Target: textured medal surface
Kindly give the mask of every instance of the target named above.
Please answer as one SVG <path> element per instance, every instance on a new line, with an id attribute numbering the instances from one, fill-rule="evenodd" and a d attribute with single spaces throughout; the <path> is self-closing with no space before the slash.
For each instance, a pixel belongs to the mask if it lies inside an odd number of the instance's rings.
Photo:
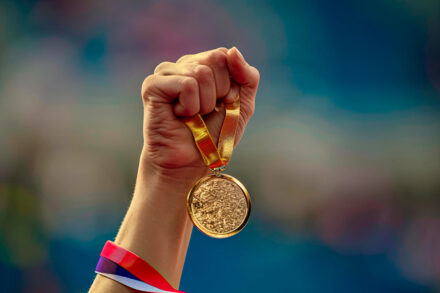
<path id="1" fill-rule="evenodd" d="M 213 175 L 202 178 L 192 189 L 188 197 L 188 209 L 193 222 L 199 230 L 212 237 L 222 238 L 231 236 L 239 232 L 245 226 L 249 216 L 250 208 L 250 200 L 249 195 L 245 188 L 239 181 L 232 177 L 224 174 L 219 177 Z"/>

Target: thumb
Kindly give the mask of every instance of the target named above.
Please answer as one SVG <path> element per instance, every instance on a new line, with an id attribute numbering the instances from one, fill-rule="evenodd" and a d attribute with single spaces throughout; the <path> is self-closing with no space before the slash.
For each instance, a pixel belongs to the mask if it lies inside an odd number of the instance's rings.
<path id="1" fill-rule="evenodd" d="M 254 67 L 248 64 L 241 53 L 240 53 L 236 47 L 230 48 L 227 53 L 227 62 L 229 71 L 234 82 L 231 83 L 239 86 L 240 102 L 240 114 L 243 118 L 244 123 L 247 123 L 253 114 L 255 109 L 255 99 L 258 87 L 260 76 L 259 71 Z M 225 103 L 232 103 L 236 97 L 229 95 L 225 99 Z M 231 97 L 231 100 L 226 99 Z M 242 131 L 245 129 L 242 126 Z"/>
<path id="2" fill-rule="evenodd" d="M 242 87 L 242 91 L 251 95 L 255 95 L 258 85 L 260 76 L 258 70 L 254 67 L 248 64 L 242 55 L 236 47 L 230 48 L 227 53 L 227 63 L 229 71 L 233 80 Z"/>

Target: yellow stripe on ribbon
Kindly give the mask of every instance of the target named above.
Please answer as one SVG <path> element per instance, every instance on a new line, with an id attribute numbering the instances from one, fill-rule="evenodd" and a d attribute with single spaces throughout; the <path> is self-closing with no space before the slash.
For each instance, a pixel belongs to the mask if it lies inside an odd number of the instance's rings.
<path id="1" fill-rule="evenodd" d="M 199 150 L 204 161 L 207 166 L 212 169 L 219 168 L 223 166 L 226 167 L 231 157 L 234 148 L 236 132 L 240 115 L 240 104 L 239 97 L 238 95 L 234 102 L 225 105 L 225 110 L 226 112 L 225 117 L 219 137 L 218 148 L 215 144 L 203 119 L 200 114 L 195 115 L 187 118 L 183 118 L 184 123 L 186 124 L 191 131 L 198 150 Z"/>

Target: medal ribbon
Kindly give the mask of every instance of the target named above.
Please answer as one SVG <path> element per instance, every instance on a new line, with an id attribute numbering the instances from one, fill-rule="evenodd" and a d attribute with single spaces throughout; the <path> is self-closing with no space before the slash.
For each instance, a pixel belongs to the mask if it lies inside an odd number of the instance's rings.
<path id="1" fill-rule="evenodd" d="M 200 114 L 195 115 L 191 117 L 183 118 L 183 121 L 191 131 L 197 147 L 206 165 L 212 170 L 223 170 L 227 165 L 232 155 L 235 141 L 235 137 L 240 115 L 240 104 L 239 97 L 238 95 L 234 102 L 225 104 L 225 116 L 219 137 L 218 148 L 215 144 L 203 119 Z"/>

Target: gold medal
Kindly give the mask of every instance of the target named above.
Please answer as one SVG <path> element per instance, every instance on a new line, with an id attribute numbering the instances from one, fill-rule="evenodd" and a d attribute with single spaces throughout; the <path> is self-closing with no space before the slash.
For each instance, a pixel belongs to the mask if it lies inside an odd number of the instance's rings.
<path id="1" fill-rule="evenodd" d="M 235 134 L 238 123 L 240 108 L 239 97 L 234 102 L 226 105 L 226 113 L 219 139 L 219 145 L 217 149 L 201 116 L 197 115 L 183 120 L 190 129 L 192 133 L 196 144 L 206 165 L 210 167 L 214 174 L 209 176 L 206 176 L 197 181 L 190 191 L 187 198 L 187 204 L 188 212 L 193 223 L 199 230 L 209 236 L 216 238 L 224 238 L 232 236 L 241 231 L 247 223 L 251 211 L 250 197 L 248 192 L 241 182 L 231 176 L 222 173 L 226 167 L 232 154 L 235 140 Z"/>
<path id="2" fill-rule="evenodd" d="M 236 234 L 242 230 L 246 224 L 248 220 L 250 212 L 250 197 L 245 187 L 236 179 L 231 176 L 222 173 L 220 176 L 212 175 L 201 178 L 193 187 L 188 195 L 187 204 L 189 214 L 195 226 L 204 233 L 212 237 L 219 238 L 225 238 Z"/>

